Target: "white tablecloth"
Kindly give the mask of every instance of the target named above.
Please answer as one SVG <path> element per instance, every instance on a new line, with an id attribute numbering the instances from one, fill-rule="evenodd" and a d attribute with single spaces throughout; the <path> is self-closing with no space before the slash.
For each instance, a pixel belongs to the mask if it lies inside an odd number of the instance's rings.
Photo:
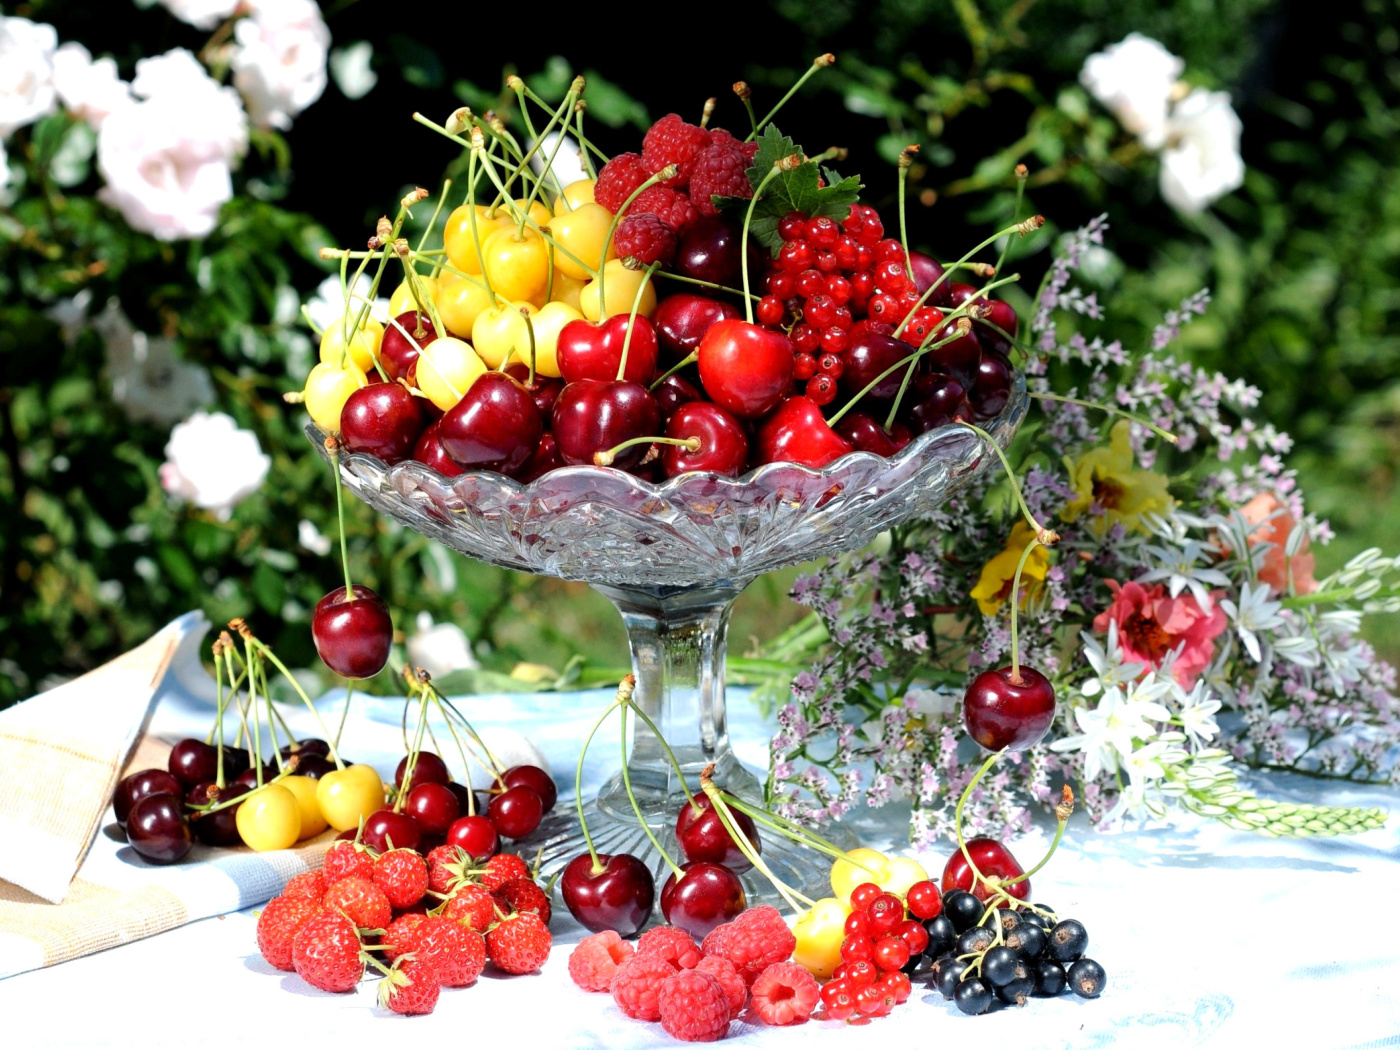
<path id="1" fill-rule="evenodd" d="M 1113 835 L 1095 834 L 1077 818 L 1054 861 L 1035 880 L 1035 896 L 1087 924 L 1091 954 L 1108 970 L 1107 990 L 1097 1002 L 1067 996 L 976 1018 L 963 1017 L 935 992 L 921 988 L 891 1015 L 853 1031 L 840 1022 L 812 1022 L 789 1030 L 736 1023 L 725 1045 L 773 1047 L 934 1046 L 945 1040 L 976 1039 L 979 1046 L 1169 1048 L 1262 1046 L 1318 1050 L 1400 1045 L 1400 821 L 1353 839 L 1269 840 L 1202 823 Z M 625 1019 L 607 995 L 582 993 L 568 980 L 566 955 L 584 932 L 560 905 L 554 922 L 555 948 L 541 975 L 511 978 L 486 975 L 470 990 L 445 990 L 432 1016 L 405 1020 L 376 1009 L 373 980 L 351 995 L 324 994 L 265 964 L 256 948 L 254 908 L 202 921 L 100 954 L 0 981 L 0 1048 L 249 1046 L 283 1044 L 365 1046 L 385 1026 L 410 1026 L 414 1037 L 473 1044 L 478 1033 L 494 1033 L 531 1046 L 632 1048 L 674 1044 L 658 1026 Z M 515 725 L 529 734 L 552 762 L 562 787 L 570 778 L 581 736 L 611 693 L 471 698 L 461 702 L 477 726 Z M 360 700 L 342 745 L 345 753 L 389 772 L 400 755 L 397 702 Z M 210 710 L 172 683 L 160 700 L 151 728 L 170 738 L 206 731 Z M 1273 777 L 1259 782 L 1271 792 L 1301 799 L 1393 806 L 1396 792 L 1350 791 L 1299 778 Z M 763 763 L 767 731 L 746 699 L 731 698 L 731 731 L 741 758 L 758 768 Z M 594 784 L 618 759 L 610 734 L 599 734 L 586 775 Z M 1047 839 L 1042 829 L 1012 845 L 1024 862 L 1038 857 Z M 876 833 L 892 846 L 900 815 L 892 809 Z M 308 714 L 300 710 L 288 719 L 299 735 L 315 734 Z M 943 857 L 920 858 L 936 873 Z"/>

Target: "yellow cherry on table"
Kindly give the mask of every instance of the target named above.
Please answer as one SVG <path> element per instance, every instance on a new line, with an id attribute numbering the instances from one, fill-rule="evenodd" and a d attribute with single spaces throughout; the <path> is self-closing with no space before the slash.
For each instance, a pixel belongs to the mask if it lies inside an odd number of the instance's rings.
<path id="1" fill-rule="evenodd" d="M 454 406 L 478 378 L 489 369 L 468 343 L 454 337 L 446 336 L 435 340 L 423 348 L 418 359 L 415 373 L 419 389 L 439 408 L 445 412 Z"/>
<path id="2" fill-rule="evenodd" d="M 237 809 L 235 819 L 236 827 L 243 842 L 255 851 L 261 852 L 288 848 L 298 840 L 301 827 L 300 807 L 295 795 L 280 783 L 266 785 L 245 796 Z"/>
<path id="3" fill-rule="evenodd" d="M 603 274 L 603 287 L 600 293 L 598 280 L 590 280 L 580 293 L 580 310 L 588 320 L 597 321 L 619 314 L 630 314 L 639 289 L 645 279 L 646 287 L 641 297 L 638 314 L 649 318 L 656 308 L 657 298 L 654 282 L 647 280 L 646 270 L 633 271 L 626 269 L 621 260 L 615 259 L 605 263 Z M 606 304 L 600 300 L 605 297 Z"/>
<path id="4" fill-rule="evenodd" d="M 588 281 L 571 278 L 561 273 L 556 269 L 550 294 L 550 301 L 563 303 L 580 312 L 581 317 L 581 294 Z"/>
<path id="5" fill-rule="evenodd" d="M 415 299 L 411 286 L 406 278 L 400 283 L 391 296 L 389 302 L 389 310 L 391 318 L 412 310 L 426 310 L 429 300 L 435 298 L 437 293 L 437 280 L 432 277 L 420 274 L 417 279 L 418 289 L 424 300 L 421 304 Z"/>
<path id="6" fill-rule="evenodd" d="M 347 400 L 354 391 L 368 385 L 367 376 L 351 361 L 347 361 L 343 368 L 333 364 L 320 363 L 314 366 L 308 375 L 303 390 L 303 402 L 314 423 L 324 431 L 330 433 L 339 432 L 341 412 Z"/>
<path id="7" fill-rule="evenodd" d="M 436 297 L 436 304 L 440 318 L 449 333 L 465 339 L 470 337 L 476 317 L 493 303 L 480 276 L 465 278 L 445 271 L 439 279 Z"/>
<path id="8" fill-rule="evenodd" d="M 548 230 L 555 243 L 555 265 L 558 272 L 575 279 L 589 279 L 609 259 L 618 258 L 615 246 L 608 237 L 614 216 L 597 203 L 584 203 L 551 219 Z"/>
<path id="9" fill-rule="evenodd" d="M 850 904 L 832 897 L 817 900 L 794 924 L 793 931 L 797 942 L 792 957 L 793 961 L 804 967 L 817 979 L 823 981 L 828 980 L 842 960 L 840 950 L 845 934 L 845 921 L 852 911 Z"/>
<path id="10" fill-rule="evenodd" d="M 877 883 L 885 891 L 903 899 L 907 896 L 908 891 L 914 884 L 929 879 L 927 871 L 918 861 L 908 857 L 893 857 L 888 860 L 888 871 L 886 877 Z"/>
<path id="11" fill-rule="evenodd" d="M 595 179 L 582 179 L 574 182 L 565 187 L 562 194 L 554 200 L 553 210 L 556 216 L 563 215 L 572 208 L 577 208 L 584 204 L 595 202 L 594 192 L 596 183 Z"/>
<path id="12" fill-rule="evenodd" d="M 478 274 L 482 271 L 478 245 L 482 245 L 489 236 L 502 229 L 515 227 L 508 211 L 504 208 L 493 211 L 485 206 L 463 204 L 449 214 L 444 230 L 444 246 L 449 261 L 453 267 L 465 273 Z M 475 210 L 475 238 L 473 234 L 472 216 Z"/>
<path id="13" fill-rule="evenodd" d="M 888 877 L 890 860 L 884 854 L 872 849 L 862 847 L 847 851 L 847 857 L 835 861 L 831 870 L 831 884 L 834 896 L 843 901 L 849 902 L 852 890 L 867 881 L 881 886 L 884 879 Z"/>
<path id="14" fill-rule="evenodd" d="M 530 318 L 535 338 L 535 369 L 538 374 L 548 377 L 557 378 L 561 376 L 557 355 L 557 345 L 561 330 L 572 321 L 584 319 L 582 314 L 573 306 L 561 301 L 551 301 Z M 525 352 L 517 355 L 520 360 L 528 365 L 528 345 Z"/>
<path id="15" fill-rule="evenodd" d="M 542 295 L 548 287 L 551 248 L 538 231 L 527 227 L 521 231 L 511 227 L 499 230 L 486 239 L 482 248 L 486 275 L 495 294 L 505 299 L 527 301 Z"/>
<path id="16" fill-rule="evenodd" d="M 532 224 L 537 227 L 542 227 L 548 224 L 553 216 L 549 207 L 539 200 L 535 200 L 530 205 L 528 212 L 528 223 Z M 525 198 L 514 200 L 517 221 L 520 212 L 525 211 Z"/>
<path id="17" fill-rule="evenodd" d="M 318 781 L 306 776 L 291 775 L 282 778 L 277 783 L 293 795 L 298 805 L 300 820 L 300 830 L 297 837 L 298 841 L 311 837 L 325 830 L 329 825 L 320 810 L 316 795 Z"/>
<path id="18" fill-rule="evenodd" d="M 537 312 L 533 304 L 517 301 L 487 309 L 478 315 L 472 329 L 472 345 L 479 357 L 489 368 L 499 370 L 514 356 L 528 364 L 530 353 L 530 331 L 524 316 Z"/>
<path id="19" fill-rule="evenodd" d="M 316 799 L 325 820 L 339 832 L 358 827 L 360 819 L 368 816 L 383 806 L 385 798 L 384 785 L 374 768 L 363 763 L 325 773 L 317 782 Z"/>
<path id="20" fill-rule="evenodd" d="M 349 314 L 332 322 L 322 333 L 319 349 L 319 358 L 322 363 L 340 366 L 345 359 L 352 360 L 357 368 L 366 373 L 371 369 L 378 353 L 383 334 L 383 325 L 367 315 L 359 328 L 355 326 L 360 314 L 352 310 Z"/>

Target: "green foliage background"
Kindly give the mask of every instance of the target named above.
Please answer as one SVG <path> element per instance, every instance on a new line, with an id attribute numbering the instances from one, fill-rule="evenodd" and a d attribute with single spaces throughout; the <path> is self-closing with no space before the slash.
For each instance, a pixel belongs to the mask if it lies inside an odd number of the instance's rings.
<path id="1" fill-rule="evenodd" d="M 842 143 L 882 211 L 893 203 L 893 159 L 904 144 L 918 142 L 911 239 L 944 255 L 964 248 L 1007 211 L 1010 170 L 1021 161 L 1033 170 L 1029 201 L 1061 230 L 1108 211 L 1113 255 L 1096 271 L 1113 333 L 1142 340 L 1163 311 L 1205 284 L 1216 293 L 1211 312 L 1186 332 L 1197 359 L 1263 388 L 1261 413 L 1299 439 L 1293 458 L 1313 510 L 1332 521 L 1340 538 L 1319 553 L 1320 575 L 1366 545 L 1398 545 L 1400 425 L 1400 4 L 1368 0 L 1327 12 L 1275 0 L 823 0 L 772 0 L 754 14 L 752 35 L 726 34 L 716 54 L 686 65 L 576 42 L 572 61 L 602 70 L 590 76 L 591 120 L 609 150 L 635 148 L 640 126 L 671 108 L 687 114 L 745 74 L 761 99 L 774 99 L 817 52 L 836 51 L 840 59 L 793 101 L 782 128 L 812 149 Z M 453 158 L 431 141 L 402 160 L 345 171 L 344 151 L 329 148 L 348 127 L 405 126 L 404 112 L 497 104 L 502 58 L 451 51 L 452 24 L 431 35 L 411 22 L 381 42 L 385 2 L 325 4 L 336 43 L 373 38 L 381 84 L 358 104 L 329 91 L 286 135 L 259 133 L 216 236 L 167 246 L 137 235 L 91 196 L 99 184 L 74 124 L 57 115 L 13 136 L 6 146 L 29 180 L 0 216 L 0 707 L 113 656 L 183 610 L 201 606 L 216 622 L 244 614 L 292 665 L 314 665 L 306 613 L 337 578 L 335 565 L 297 545 L 297 523 L 305 517 L 332 535 L 334 508 L 328 477 L 300 434 L 300 413 L 280 403 L 310 367 L 312 346 L 278 306 L 291 288 L 306 294 L 324 275 L 314 249 L 325 243 L 353 243 L 411 182 L 432 186 Z M 350 515 L 355 575 L 382 592 L 408 631 L 421 610 L 462 624 L 497 671 L 523 659 L 562 668 L 575 651 L 604 666 L 624 662 L 620 625 L 604 601 L 580 586 L 508 574 L 465 561 L 357 506 Z M 115 294 L 139 330 L 174 336 L 184 357 L 210 370 L 220 407 L 253 431 L 274 461 L 269 481 L 226 521 L 169 503 L 156 477 L 169 429 L 131 422 L 113 402 L 94 332 L 67 347 L 44 309 L 85 288 L 99 305 Z M 1076 83 L 1084 57 L 1136 30 L 1186 58 L 1188 80 L 1231 91 L 1245 125 L 1246 186 L 1197 219 L 1178 217 L 1157 195 L 1156 165 Z M 204 39 L 156 9 L 124 12 L 119 34 L 94 35 L 76 0 L 40 0 L 19 11 L 118 59 L 127 77 L 136 57 Z M 760 581 L 743 600 L 732 641 L 739 649 L 796 619 L 784 595 L 790 573 Z M 543 93 L 561 95 L 572 67 L 545 42 L 523 45 L 511 57 Z M 1392 659 L 1400 650 L 1394 624 L 1371 629 Z M 1046 261 L 1044 251 L 1017 263 L 1033 288 Z M 741 125 L 732 99 L 721 99 L 721 124 Z"/>

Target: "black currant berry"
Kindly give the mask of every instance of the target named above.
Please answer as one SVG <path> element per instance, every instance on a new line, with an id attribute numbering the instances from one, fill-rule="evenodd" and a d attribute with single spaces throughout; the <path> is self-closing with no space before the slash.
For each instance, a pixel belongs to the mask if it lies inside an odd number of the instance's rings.
<path id="1" fill-rule="evenodd" d="M 995 989 L 995 994 L 1000 1001 L 1009 1005 L 1024 1006 L 1033 993 L 1035 986 L 1035 981 L 1029 975 L 1009 982 Z"/>
<path id="2" fill-rule="evenodd" d="M 1047 917 L 1037 912 L 1028 911 L 1021 914 L 1023 925 L 1029 924 L 1034 925 L 1048 932 L 1053 924 Z"/>
<path id="3" fill-rule="evenodd" d="M 957 933 L 961 933 L 977 925 L 986 906 L 972 894 L 965 891 L 956 890 L 950 892 L 945 896 L 943 914 L 948 917 Z"/>
<path id="4" fill-rule="evenodd" d="M 1047 952 L 1054 959 L 1061 962 L 1069 962 L 1079 958 L 1087 950 L 1088 940 L 1087 931 L 1081 923 L 1072 919 L 1065 919 L 1056 924 L 1051 931 L 1048 939 Z"/>
<path id="5" fill-rule="evenodd" d="M 1051 959 L 1042 958 L 1037 960 L 1034 965 L 1035 970 L 1036 986 L 1035 994 L 1043 996 L 1056 996 L 1062 993 L 1066 987 L 1066 977 L 1063 967 L 1057 962 Z"/>
<path id="6" fill-rule="evenodd" d="M 957 960 L 954 954 L 947 952 L 933 961 L 930 971 L 931 984 L 947 999 L 951 999 L 961 975 L 967 964 Z"/>
<path id="7" fill-rule="evenodd" d="M 1000 922 L 1003 933 L 1008 933 L 1015 929 L 1025 921 L 1023 916 L 1016 912 L 1008 909 L 1003 909 L 1000 916 Z"/>
<path id="8" fill-rule="evenodd" d="M 1028 977 L 1030 972 L 1025 962 L 1017 952 L 1002 944 L 987 951 L 982 964 L 982 976 L 994 986 L 1002 986 L 1014 980 Z"/>
<path id="9" fill-rule="evenodd" d="M 1019 927 L 1004 936 L 1005 945 L 1029 959 L 1033 959 L 1040 955 L 1046 944 L 1047 938 L 1045 931 L 1039 927 L 1029 923 L 1022 923 Z"/>
<path id="10" fill-rule="evenodd" d="M 956 984 L 953 996 L 954 1003 L 961 1012 L 968 1015 L 976 1015 L 985 1011 L 992 1002 L 993 996 L 986 983 L 975 976 Z"/>
<path id="11" fill-rule="evenodd" d="M 959 935 L 956 944 L 956 951 L 957 955 L 979 954 L 990 948 L 995 939 L 994 933 L 985 927 L 974 927 Z"/>
<path id="12" fill-rule="evenodd" d="M 943 954 L 952 950 L 957 940 L 957 932 L 951 922 L 946 915 L 941 914 L 935 918 L 923 921 L 923 925 L 929 936 L 929 941 L 924 950 L 925 957 L 935 959 Z"/>
<path id="13" fill-rule="evenodd" d="M 1106 974 L 1100 964 L 1090 958 L 1080 958 L 1068 968 L 1066 976 L 1070 989 L 1081 998 L 1091 999 L 1099 996 L 1106 984 Z"/>

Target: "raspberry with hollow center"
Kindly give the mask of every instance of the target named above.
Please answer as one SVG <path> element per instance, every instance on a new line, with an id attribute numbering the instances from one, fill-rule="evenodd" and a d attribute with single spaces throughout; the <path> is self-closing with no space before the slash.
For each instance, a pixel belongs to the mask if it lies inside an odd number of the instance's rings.
<path id="1" fill-rule="evenodd" d="M 746 173 L 750 163 L 743 150 L 731 142 L 715 142 L 700 153 L 695 162 L 689 186 L 691 203 L 700 214 L 710 216 L 718 214 L 718 210 L 713 201 L 713 196 L 751 198 L 754 190 Z"/>
<path id="2" fill-rule="evenodd" d="M 811 1016 L 820 999 L 820 986 L 804 967 L 791 962 L 779 962 L 766 967 L 752 985 L 751 992 L 754 1011 L 766 1024 L 778 1026 L 803 1023 Z"/>
<path id="3" fill-rule="evenodd" d="M 696 970 L 678 972 L 662 984 L 658 995 L 659 1017 L 664 1030 L 675 1038 L 685 1041 L 715 1041 L 726 1033 L 730 1022 L 730 1000 L 716 976 Z"/>
<path id="4" fill-rule="evenodd" d="M 611 158 L 600 171 L 594 189 L 594 201 L 614 214 L 619 211 L 627 199 L 651 174 L 644 165 L 640 155 L 633 153 L 622 153 Z"/>
<path id="5" fill-rule="evenodd" d="M 568 967 L 570 975 L 576 985 L 586 991 L 605 992 L 610 990 L 613 979 L 622 967 L 633 957 L 634 947 L 612 930 L 606 930 L 585 938 L 580 942 L 569 956 Z"/>
<path id="6" fill-rule="evenodd" d="M 619 969 L 613 980 L 611 990 L 614 1000 L 626 1015 L 634 1019 L 645 1021 L 656 1021 L 660 1019 L 658 998 L 663 982 L 680 972 L 662 956 L 654 955 L 636 955 Z"/>
<path id="7" fill-rule="evenodd" d="M 642 160 L 649 173 L 655 173 L 670 164 L 676 164 L 678 171 L 677 176 L 660 184 L 674 188 L 683 187 L 689 180 L 698 156 L 710 143 L 710 134 L 706 129 L 687 123 L 679 115 L 672 113 L 656 121 L 643 138 Z"/>
<path id="8" fill-rule="evenodd" d="M 615 232 L 614 241 L 619 257 L 626 258 L 630 256 L 645 264 L 657 262 L 667 263 L 674 259 L 679 242 L 675 231 L 663 220 L 654 214 L 645 213 L 641 214 L 630 214 L 620 222 Z"/>

